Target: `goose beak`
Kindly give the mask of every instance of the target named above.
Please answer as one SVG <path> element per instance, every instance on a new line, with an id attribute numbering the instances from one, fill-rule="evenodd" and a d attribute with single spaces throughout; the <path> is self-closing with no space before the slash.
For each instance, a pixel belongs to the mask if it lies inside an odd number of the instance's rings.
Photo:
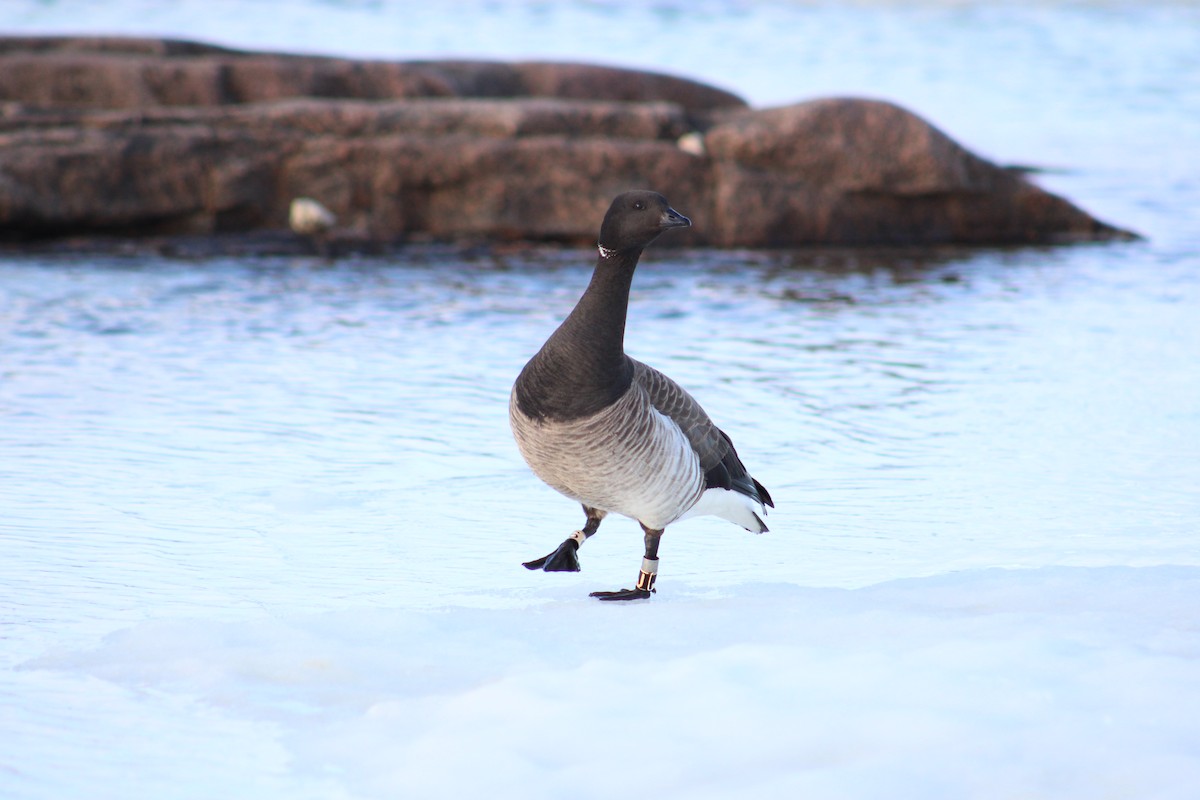
<path id="1" fill-rule="evenodd" d="M 690 227 L 691 223 L 690 219 L 684 216 L 672 208 L 668 207 L 663 213 L 660 221 L 660 225 L 663 230 L 679 227 Z"/>

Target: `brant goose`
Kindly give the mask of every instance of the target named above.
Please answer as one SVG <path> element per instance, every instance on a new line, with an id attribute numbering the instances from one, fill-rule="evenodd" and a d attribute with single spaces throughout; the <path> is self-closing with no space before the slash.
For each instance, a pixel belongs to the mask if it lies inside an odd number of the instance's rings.
<path id="1" fill-rule="evenodd" d="M 599 256 L 589 285 L 571 313 L 521 371 L 510 397 L 510 422 L 519 449 L 534 473 L 551 487 L 582 504 L 587 522 L 549 555 L 523 564 L 531 570 L 579 571 L 578 550 L 610 511 L 635 519 L 644 530 L 645 553 L 635 588 L 590 594 L 605 601 L 648 598 L 654 590 L 660 537 L 667 525 L 689 516 L 707 514 L 719 516 L 758 534 L 768 529 L 757 514 L 774 505 L 768 491 L 746 471 L 729 437 L 713 423 L 698 402 L 670 378 L 625 354 L 623 341 L 631 281 L 643 249 L 669 228 L 690 227 L 691 221 L 670 207 L 664 197 L 652 191 L 631 191 L 616 197 L 604 218 L 598 242 Z"/>

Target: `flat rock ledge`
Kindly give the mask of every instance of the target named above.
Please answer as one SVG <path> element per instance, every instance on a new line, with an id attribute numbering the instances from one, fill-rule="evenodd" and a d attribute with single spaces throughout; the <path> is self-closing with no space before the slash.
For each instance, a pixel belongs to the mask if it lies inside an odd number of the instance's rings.
<path id="1" fill-rule="evenodd" d="M 138 237 L 259 235 L 287 230 L 292 200 L 312 197 L 337 219 L 325 236 L 366 242 L 479 241 L 591 242 L 611 197 L 629 188 L 655 188 L 695 221 L 687 245 L 758 248 L 822 245 L 1043 244 L 1133 237 L 1034 185 L 1025 174 L 974 155 L 932 125 L 895 104 L 872 100 L 833 97 L 758 111 L 722 89 L 663 74 L 580 64 L 440 61 L 383 62 L 238 51 L 185 41 L 113 38 L 0 38 L 0 239 L 9 245 L 84 236 Z"/>

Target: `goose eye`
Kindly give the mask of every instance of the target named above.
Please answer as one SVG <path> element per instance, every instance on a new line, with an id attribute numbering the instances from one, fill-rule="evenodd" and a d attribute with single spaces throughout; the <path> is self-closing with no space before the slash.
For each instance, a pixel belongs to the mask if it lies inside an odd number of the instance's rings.
<path id="1" fill-rule="evenodd" d="M 634 209 L 639 210 L 644 210 L 645 206 L 642 201 L 636 201 L 634 204 Z"/>

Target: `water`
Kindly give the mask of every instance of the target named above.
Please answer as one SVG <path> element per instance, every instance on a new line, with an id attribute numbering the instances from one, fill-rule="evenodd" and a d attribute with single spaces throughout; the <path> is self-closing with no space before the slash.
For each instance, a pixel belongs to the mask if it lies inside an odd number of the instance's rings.
<path id="1" fill-rule="evenodd" d="M 7 31 L 116 31 L 194 36 L 236 45 L 403 57 L 564 57 L 651 67 L 709 79 L 764 105 L 827 93 L 883 95 L 919 111 L 979 152 L 1003 161 L 1055 168 L 1038 180 L 1148 240 L 1074 249 L 649 253 L 635 281 L 627 350 L 678 379 L 734 438 L 746 463 L 777 499 L 770 533 L 756 538 L 720 521 L 692 520 L 667 532 L 657 604 L 792 591 L 860 588 L 900 579 L 952 580 L 973 570 L 1082 568 L 1102 595 L 1116 567 L 1200 566 L 1200 12 L 1190 3 L 463 3 L 457 16 L 398 3 L 12 3 L 0 15 Z M 628 584 L 636 570 L 641 534 L 632 522 L 610 520 L 583 552 L 581 576 L 532 575 L 517 565 L 546 552 L 579 524 L 582 516 L 524 468 L 507 431 L 506 396 L 515 374 L 583 290 L 593 253 L 545 248 L 521 254 L 470 256 L 439 248 L 403 252 L 386 260 L 5 257 L 0 261 L 0 691 L 6 724 L 23 744 L 0 773 L 0 786 L 32 796 L 126 796 L 131 771 L 153 775 L 154 796 L 185 795 L 171 781 L 221 768 L 254 796 L 295 795 L 279 775 L 330 755 L 310 737 L 297 749 L 292 706 L 329 710 L 304 692 L 289 696 L 289 676 L 260 686 L 246 676 L 285 673 L 297 644 L 335 619 L 351 642 L 334 652 L 369 652 L 367 640 L 427 611 L 535 608 Z M 257 672 L 255 657 L 176 655 L 172 641 L 242 654 L 244 637 L 280 661 L 278 673 Z M 80 655 L 115 635 L 141 660 L 119 668 Z M 175 746 L 176 767 L 163 766 L 155 729 Z M 240 741 L 243 755 L 230 761 L 217 742 Z M 314 796 L 339 796 L 322 781 L 304 783 Z M 497 623 L 491 616 L 460 630 L 479 634 Z M 88 745 L 116 737 L 124 755 Z M 1194 636 L 1194 616 L 1171 636 Z M 367 671 L 395 665 L 363 656 Z"/>
<path id="2" fill-rule="evenodd" d="M 529 478 L 508 435 L 505 403 L 513 377 L 585 284 L 589 253 L 565 250 L 534 264 L 215 262 L 198 264 L 10 263 L 5 267 L 4 504 L 13 539 L 2 585 L 34 617 L 47 601 L 69 617 L 149 603 L 157 610 L 443 601 L 460 593 L 530 586 L 529 576 L 509 568 L 578 525 L 576 508 Z M 693 388 L 781 503 L 770 538 L 744 537 L 722 523 L 697 521 L 681 528 L 671 573 L 696 583 L 765 579 L 846 586 L 973 566 L 1192 562 L 1196 554 L 1200 373 L 1191 367 L 1200 339 L 1193 313 L 1200 285 L 1191 264 L 1133 276 L 1116 266 L 1149 245 L 1064 251 L 988 253 L 923 263 L 877 257 L 686 253 L 649 261 L 638 275 L 627 346 Z M 591 552 L 636 550 L 637 528 L 615 521 Z"/>

